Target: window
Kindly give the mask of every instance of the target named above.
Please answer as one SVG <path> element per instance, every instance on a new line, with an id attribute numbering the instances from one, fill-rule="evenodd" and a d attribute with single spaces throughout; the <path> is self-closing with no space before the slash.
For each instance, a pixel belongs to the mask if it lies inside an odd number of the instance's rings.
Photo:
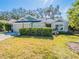
<path id="1" fill-rule="evenodd" d="M 51 27 L 51 24 L 46 24 L 46 27 Z"/>
<path id="2" fill-rule="evenodd" d="M 63 26 L 62 28 L 59 30 L 63 30 Z"/>

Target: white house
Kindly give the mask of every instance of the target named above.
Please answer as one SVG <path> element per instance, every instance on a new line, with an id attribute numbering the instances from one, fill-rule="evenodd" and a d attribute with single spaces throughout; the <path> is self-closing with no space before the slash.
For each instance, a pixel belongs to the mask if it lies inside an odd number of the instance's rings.
<path id="1" fill-rule="evenodd" d="M 24 28 L 44 28 L 49 27 L 53 29 L 51 30 L 60 31 L 67 32 L 68 30 L 68 21 L 62 19 L 64 18 L 60 17 L 55 19 L 51 19 L 51 18 L 47 16 L 46 18 L 42 18 L 38 19 L 34 17 L 30 16 L 25 16 L 27 17 L 24 17 L 12 23 L 12 30 L 15 32 L 19 32 L 19 29 Z"/>
<path id="2" fill-rule="evenodd" d="M 44 28 L 45 26 L 44 22 L 42 22 L 42 21 L 35 18 L 31 16 L 27 16 L 18 20 L 13 23 L 12 24 L 12 30 L 15 32 L 19 32 L 19 29 L 24 28 Z"/>

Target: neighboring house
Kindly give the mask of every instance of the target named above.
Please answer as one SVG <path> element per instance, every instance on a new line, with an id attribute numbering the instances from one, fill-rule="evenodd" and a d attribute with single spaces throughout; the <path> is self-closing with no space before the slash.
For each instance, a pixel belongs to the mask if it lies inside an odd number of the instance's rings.
<path id="1" fill-rule="evenodd" d="M 32 16 L 28 15 L 28 16 L 22 18 L 12 23 L 12 28 L 14 32 L 19 32 L 19 29 L 24 28 L 44 28 L 48 27 L 52 28 L 52 30 L 58 31 L 62 31 L 67 32 L 68 30 L 68 21 L 62 19 L 62 17 L 56 18 L 57 19 L 52 19 L 49 17 L 48 16 L 45 18 L 38 19 Z"/>

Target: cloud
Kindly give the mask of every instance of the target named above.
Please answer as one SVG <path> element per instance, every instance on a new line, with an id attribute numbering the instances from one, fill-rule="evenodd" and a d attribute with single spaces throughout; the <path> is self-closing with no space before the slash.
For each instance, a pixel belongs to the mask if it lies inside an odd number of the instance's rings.
<path id="1" fill-rule="evenodd" d="M 50 0 L 44 0 L 44 4 L 45 4 Z"/>
<path id="2" fill-rule="evenodd" d="M 44 7 L 48 2 L 51 3 L 55 0 L 39 0 L 43 3 Z"/>

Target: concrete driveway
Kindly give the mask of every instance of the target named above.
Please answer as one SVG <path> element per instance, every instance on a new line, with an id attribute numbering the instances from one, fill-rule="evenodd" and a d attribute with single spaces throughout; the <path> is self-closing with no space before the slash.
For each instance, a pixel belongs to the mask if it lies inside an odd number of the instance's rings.
<path id="1" fill-rule="evenodd" d="M 4 40 L 13 36 L 10 35 L 0 34 L 0 41 Z"/>

